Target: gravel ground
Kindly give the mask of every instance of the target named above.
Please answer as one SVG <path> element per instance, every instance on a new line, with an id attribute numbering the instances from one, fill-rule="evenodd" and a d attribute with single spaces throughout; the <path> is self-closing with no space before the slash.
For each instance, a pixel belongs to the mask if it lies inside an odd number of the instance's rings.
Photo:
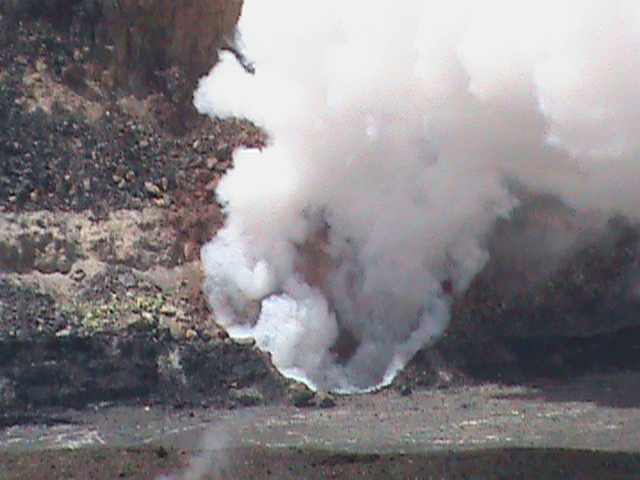
<path id="1" fill-rule="evenodd" d="M 500 478 L 635 479 L 640 471 L 640 409 L 637 395 L 638 374 L 585 376 L 562 385 L 548 382 L 529 389 L 491 385 L 422 391 L 406 397 L 391 388 L 374 395 L 338 398 L 336 407 L 328 409 L 297 409 L 293 407 L 256 407 L 240 410 L 168 410 L 161 407 L 141 408 L 98 408 L 94 411 L 69 412 L 55 424 L 14 427 L 0 435 L 0 460 L 11 478 L 167 478 L 181 479 L 256 478 L 388 478 L 479 479 Z M 617 398 L 625 386 L 634 402 L 619 405 Z"/>

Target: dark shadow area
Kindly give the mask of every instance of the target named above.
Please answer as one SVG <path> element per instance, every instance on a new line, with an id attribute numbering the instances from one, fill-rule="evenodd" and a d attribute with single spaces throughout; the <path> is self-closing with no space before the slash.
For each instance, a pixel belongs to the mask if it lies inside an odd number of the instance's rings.
<path id="1" fill-rule="evenodd" d="M 8 428 L 19 425 L 33 425 L 46 426 L 48 427 L 58 425 L 71 425 L 75 423 L 69 416 L 53 413 L 49 414 L 44 411 L 35 411 L 27 413 L 21 412 L 17 413 L 13 412 L 9 412 L 0 414 L 0 429 Z"/>
<path id="2" fill-rule="evenodd" d="M 556 336 L 523 338 L 503 338 L 492 343 L 493 355 L 485 355 L 490 346 L 470 343 L 457 346 L 456 363 L 463 366 L 462 375 L 472 380 L 494 382 L 513 385 L 517 384 L 533 388 L 541 393 L 532 394 L 532 398 L 541 398 L 551 401 L 569 401 L 592 402 L 605 406 L 628 408 L 640 406 L 640 327 L 631 327 L 586 337 L 566 336 Z M 445 356 L 454 354 L 445 351 Z"/>
<path id="3" fill-rule="evenodd" d="M 493 479 L 616 479 L 635 479 L 640 467 L 640 455 L 634 454 L 597 452 L 556 449 L 505 449 L 501 450 L 483 450 L 472 452 L 449 452 L 425 454 L 357 454 L 322 452 L 294 452 L 284 456 L 270 455 L 254 478 L 268 478 L 268 470 L 285 472 L 277 478 L 321 478 L 367 478 L 371 479 L 404 478 Z M 272 468 L 269 463 L 275 463 Z"/>
<path id="4" fill-rule="evenodd" d="M 590 374 L 567 379 L 555 380 L 544 379 L 530 384 L 531 388 L 522 393 L 502 396 L 496 398 L 528 400 L 541 400 L 551 402 L 582 402 L 593 403 L 600 406 L 619 408 L 637 408 L 640 404 L 640 371 L 631 371 L 627 372 Z"/>
<path id="5" fill-rule="evenodd" d="M 409 366 L 414 370 L 446 371 L 462 382 L 477 381 L 540 387 L 549 400 L 592 401 L 605 406 L 628 407 L 640 405 L 640 397 L 633 385 L 625 385 L 616 379 L 637 377 L 640 368 L 640 227 L 624 217 L 605 218 L 573 210 L 554 197 L 516 191 L 522 203 L 512 217 L 499 223 L 486 243 L 491 259 L 466 291 L 457 298 L 453 308 L 451 325 L 444 337 L 432 350 L 418 354 Z M 608 382 L 619 383 L 607 391 Z"/>
<path id="6" fill-rule="evenodd" d="M 466 370 L 473 378 L 511 383 L 521 383 L 541 378 L 556 379 L 565 379 L 592 373 L 619 372 L 640 370 L 640 327 L 629 327 L 623 329 L 584 337 L 555 335 L 551 336 L 523 338 L 505 337 L 495 342 L 495 348 L 500 350 L 500 358 L 483 356 L 481 350 L 484 346 L 469 344 L 462 348 Z"/>

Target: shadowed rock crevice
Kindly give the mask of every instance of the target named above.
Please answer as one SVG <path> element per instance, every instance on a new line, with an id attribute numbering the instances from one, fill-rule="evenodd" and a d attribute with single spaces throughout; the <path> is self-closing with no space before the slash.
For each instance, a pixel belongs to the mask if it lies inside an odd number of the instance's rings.
<path id="1" fill-rule="evenodd" d="M 72 335 L 63 337 L 35 335 L 28 339 L 5 338 L 0 340 L 0 410 L 14 416 L 46 407 L 63 407 L 81 408 L 91 404 L 104 402 L 125 403 L 167 403 L 183 406 L 204 404 L 219 407 L 233 407 L 231 392 L 240 390 L 250 385 L 259 393 L 259 403 L 268 404 L 281 401 L 286 391 L 286 383 L 273 375 L 273 368 L 267 358 L 254 348 L 221 341 L 194 341 L 183 343 L 172 340 L 168 332 L 152 330 L 111 333 L 107 332 L 85 336 Z"/>

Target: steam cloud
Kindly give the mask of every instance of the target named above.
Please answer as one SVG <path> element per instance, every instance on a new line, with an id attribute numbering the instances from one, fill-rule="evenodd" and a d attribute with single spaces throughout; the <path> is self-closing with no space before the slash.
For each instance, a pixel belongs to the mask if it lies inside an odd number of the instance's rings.
<path id="1" fill-rule="evenodd" d="M 197 109 L 210 115 L 247 117 L 267 129 L 273 142 L 263 151 L 245 150 L 235 152 L 235 168 L 222 180 L 217 193 L 228 215 L 227 224 L 201 252 L 207 274 L 206 291 L 219 321 L 235 337 L 254 337 L 283 373 L 303 380 L 314 388 L 341 391 L 367 390 L 388 383 L 417 350 L 438 338 L 448 325 L 452 297 L 463 291 L 488 260 L 482 245 L 497 219 L 507 218 L 519 202 L 508 186 L 515 182 L 537 192 L 553 193 L 574 209 L 622 213 L 636 219 L 640 210 L 640 161 L 640 4 L 635 0 L 438 1 L 406 0 L 393 2 L 266 0 L 246 0 L 240 24 L 248 55 L 256 64 L 256 76 L 251 76 L 228 54 L 200 84 L 194 96 Z"/>
<path id="2" fill-rule="evenodd" d="M 213 477 L 218 478 L 221 472 L 227 465 L 230 459 L 229 457 L 232 437 L 229 431 L 221 424 L 217 424 L 212 429 L 205 432 L 201 440 L 199 449 L 200 453 L 189 460 L 189 465 L 184 472 L 177 474 L 168 476 L 162 475 L 155 480 L 202 480 Z"/>

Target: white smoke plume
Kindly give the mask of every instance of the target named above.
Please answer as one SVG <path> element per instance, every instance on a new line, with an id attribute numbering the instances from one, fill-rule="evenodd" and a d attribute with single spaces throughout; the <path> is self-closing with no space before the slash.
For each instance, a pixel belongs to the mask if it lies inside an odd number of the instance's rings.
<path id="1" fill-rule="evenodd" d="M 204 433 L 199 446 L 199 453 L 194 456 L 189 460 L 189 464 L 185 471 L 180 473 L 168 476 L 162 475 L 155 480 L 204 480 L 208 478 L 218 478 L 221 472 L 228 464 L 230 459 L 231 437 L 229 430 L 219 424 Z"/>
<path id="2" fill-rule="evenodd" d="M 270 353 L 278 369 L 317 388 L 339 391 L 367 390 L 386 384 L 419 348 L 437 339 L 447 327 L 452 297 L 462 292 L 488 259 L 482 243 L 498 219 L 508 217 L 519 201 L 506 185 L 515 182 L 533 191 L 556 194 L 573 209 L 621 213 L 637 219 L 640 205 L 640 88 L 640 3 L 635 0 L 538 0 L 358 1 L 245 0 L 239 27 L 257 73 L 250 75 L 228 54 L 200 84 L 194 96 L 197 108 L 208 115 L 246 117 L 267 129 L 272 143 L 263 150 L 236 151 L 234 169 L 222 180 L 217 195 L 228 216 L 226 225 L 201 252 L 207 275 L 206 290 L 219 322 L 234 336 L 249 336 Z"/>

